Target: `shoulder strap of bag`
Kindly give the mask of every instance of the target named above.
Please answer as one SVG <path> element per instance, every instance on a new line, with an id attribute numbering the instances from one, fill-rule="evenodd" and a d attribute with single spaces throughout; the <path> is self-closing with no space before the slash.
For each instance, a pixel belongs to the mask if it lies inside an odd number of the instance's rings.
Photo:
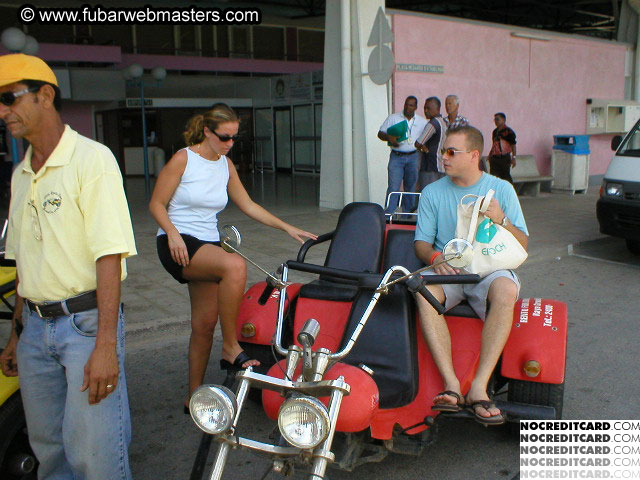
<path id="1" fill-rule="evenodd" d="M 474 204 L 474 206 L 471 218 L 468 235 L 467 236 L 467 241 L 472 244 L 475 235 L 477 224 L 478 216 L 483 199 L 483 197 L 478 197 Z"/>
<path id="2" fill-rule="evenodd" d="M 491 200 L 495 192 L 493 189 L 490 189 L 485 196 L 477 196 L 477 200 L 475 201 L 470 223 L 469 231 L 467 237 L 467 241 L 472 244 L 477 227 L 478 213 L 485 213 L 489 206 Z M 464 198 L 471 196 L 476 196 L 474 195 L 470 194 L 463 196 L 460 202 L 463 203 Z"/>
<path id="3" fill-rule="evenodd" d="M 495 191 L 491 188 L 484 197 L 484 201 L 483 201 L 480 209 L 480 213 L 485 213 L 489 206 L 492 198 L 493 198 Z"/>

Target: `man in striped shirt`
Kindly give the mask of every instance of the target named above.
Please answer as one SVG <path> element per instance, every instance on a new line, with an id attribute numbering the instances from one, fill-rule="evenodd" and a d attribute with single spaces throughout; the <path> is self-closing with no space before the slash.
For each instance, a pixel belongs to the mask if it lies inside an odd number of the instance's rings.
<path id="1" fill-rule="evenodd" d="M 418 186 L 418 191 L 420 191 L 428 184 L 441 178 L 445 175 L 442 160 L 441 150 L 446 136 L 447 127 L 443 118 L 440 113 L 441 103 L 438 97 L 430 97 L 425 100 L 424 109 L 425 116 L 429 121 L 421 134 L 415 144 L 416 149 L 422 152 L 422 158 L 419 175 Z"/>
<path id="2" fill-rule="evenodd" d="M 458 96 L 453 94 L 447 96 L 445 100 L 445 107 L 447 115 L 444 119 L 446 125 L 449 130 L 460 127 L 469 125 L 469 122 L 467 118 L 463 116 L 458 114 L 459 106 L 459 100 Z"/>

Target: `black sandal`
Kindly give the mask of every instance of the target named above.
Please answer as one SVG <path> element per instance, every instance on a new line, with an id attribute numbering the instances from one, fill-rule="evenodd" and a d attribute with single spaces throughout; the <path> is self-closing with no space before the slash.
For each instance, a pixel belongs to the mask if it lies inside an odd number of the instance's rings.
<path id="1" fill-rule="evenodd" d="M 463 409 L 465 404 L 462 395 L 453 391 L 447 390 L 439 393 L 435 396 L 441 396 L 446 395 L 454 397 L 458 400 L 456 404 L 444 403 L 439 403 L 435 404 L 431 407 L 433 411 L 451 413 L 455 413 L 459 412 Z"/>
<path id="2" fill-rule="evenodd" d="M 249 361 L 253 360 L 243 349 L 236 357 L 233 363 L 223 359 L 220 360 L 220 369 L 230 371 L 235 371 L 244 370 L 243 364 Z"/>
<path id="3" fill-rule="evenodd" d="M 505 423 L 505 418 L 502 412 L 496 415 L 493 415 L 489 417 L 485 417 L 480 415 L 476 412 L 476 407 L 481 407 L 488 411 L 491 408 L 497 408 L 496 404 L 492 401 L 483 400 L 481 401 L 477 401 L 467 405 L 466 409 L 472 413 L 474 417 L 475 421 L 483 425 L 499 425 Z"/>

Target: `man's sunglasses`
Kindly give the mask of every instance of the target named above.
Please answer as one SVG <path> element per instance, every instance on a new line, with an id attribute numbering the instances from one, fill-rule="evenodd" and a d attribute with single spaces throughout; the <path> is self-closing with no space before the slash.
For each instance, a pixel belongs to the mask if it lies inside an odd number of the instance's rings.
<path id="1" fill-rule="evenodd" d="M 17 99 L 18 98 L 28 93 L 32 93 L 37 91 L 41 88 L 39 87 L 31 87 L 15 92 L 5 92 L 0 95 L 0 103 L 6 106 L 10 106 L 14 104 Z"/>
<path id="2" fill-rule="evenodd" d="M 458 150 L 451 147 L 447 148 L 441 148 L 440 152 L 443 156 L 446 155 L 451 157 L 458 153 L 468 153 L 472 151 L 470 150 Z"/>
<path id="3" fill-rule="evenodd" d="M 218 138 L 221 142 L 225 143 L 231 140 L 235 142 L 241 137 L 238 135 L 228 136 L 230 135 L 221 135 L 217 133 L 214 131 L 212 131 Z"/>

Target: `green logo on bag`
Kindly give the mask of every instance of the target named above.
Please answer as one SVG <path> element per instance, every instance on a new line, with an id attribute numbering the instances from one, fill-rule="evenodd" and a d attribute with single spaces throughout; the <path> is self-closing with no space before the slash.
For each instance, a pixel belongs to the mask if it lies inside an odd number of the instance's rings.
<path id="1" fill-rule="evenodd" d="M 501 244 L 498 244 L 493 247 L 486 247 L 481 250 L 482 255 L 489 256 L 495 255 L 505 250 L 506 250 L 506 245 L 503 243 L 499 243 Z"/>
<path id="2" fill-rule="evenodd" d="M 497 233 L 497 229 L 493 222 L 487 217 L 478 227 L 476 237 L 476 241 L 479 243 L 490 243 L 496 234 Z"/>

